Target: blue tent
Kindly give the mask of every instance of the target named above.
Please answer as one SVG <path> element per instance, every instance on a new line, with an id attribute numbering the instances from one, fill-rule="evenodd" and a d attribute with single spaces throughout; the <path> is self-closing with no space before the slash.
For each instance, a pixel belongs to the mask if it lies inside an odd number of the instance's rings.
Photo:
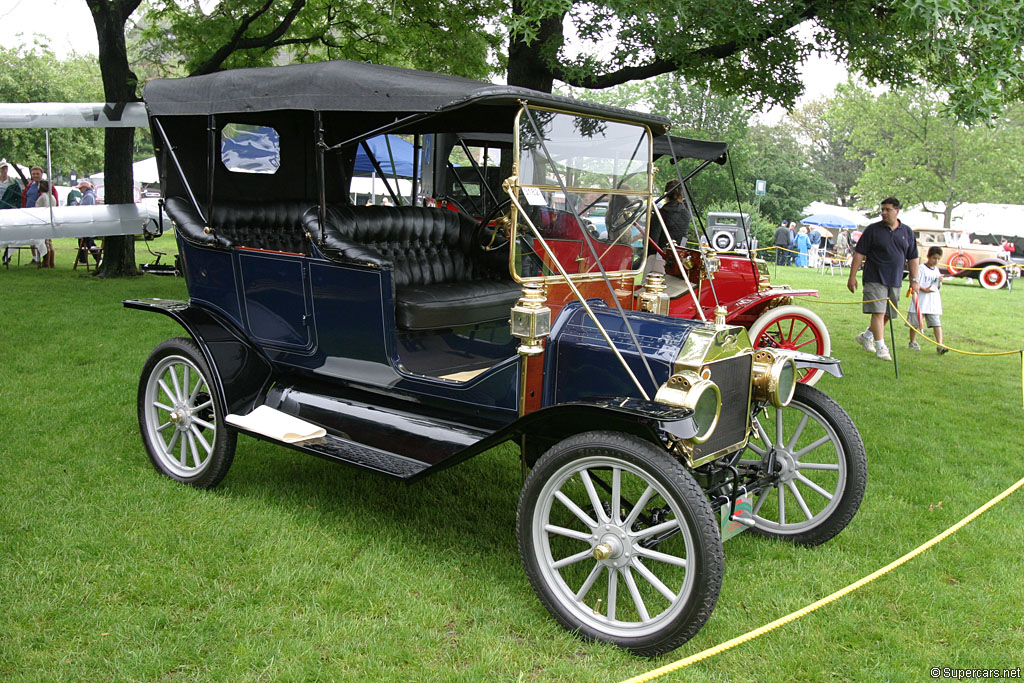
<path id="1" fill-rule="evenodd" d="M 805 218 L 801 219 L 801 223 L 808 225 L 815 225 L 829 228 L 848 229 L 856 229 L 857 225 L 852 221 L 843 217 L 830 214 L 814 214 Z"/>
<path id="2" fill-rule="evenodd" d="M 386 176 L 413 177 L 413 160 L 415 151 L 413 144 L 395 135 L 383 135 L 368 139 L 366 143 Z M 373 174 L 376 170 L 360 143 L 356 154 L 354 170 L 354 174 Z"/>

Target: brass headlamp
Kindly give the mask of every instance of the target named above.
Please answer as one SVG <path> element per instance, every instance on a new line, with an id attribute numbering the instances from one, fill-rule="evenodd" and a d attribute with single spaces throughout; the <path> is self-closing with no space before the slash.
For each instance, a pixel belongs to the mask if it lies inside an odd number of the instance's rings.
<path id="1" fill-rule="evenodd" d="M 766 348 L 756 349 L 754 356 L 753 371 L 753 381 L 756 399 L 769 402 L 776 407 L 784 407 L 791 401 L 794 394 L 797 381 L 797 370 L 794 358 L 788 355 L 777 354 Z"/>
<path id="2" fill-rule="evenodd" d="M 697 373 L 689 370 L 683 370 L 673 374 L 667 383 L 658 390 L 654 400 L 680 407 L 688 408 L 694 411 L 693 417 L 698 433 L 690 440 L 696 443 L 703 443 L 712 435 L 719 419 L 722 405 L 720 388 L 709 379 L 701 378 Z"/>

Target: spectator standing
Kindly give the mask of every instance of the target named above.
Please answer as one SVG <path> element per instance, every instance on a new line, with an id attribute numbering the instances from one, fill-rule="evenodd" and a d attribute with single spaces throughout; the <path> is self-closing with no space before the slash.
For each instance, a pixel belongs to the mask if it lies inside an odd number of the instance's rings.
<path id="1" fill-rule="evenodd" d="M 808 235 L 809 243 L 809 248 L 808 252 L 809 260 L 808 266 L 811 268 L 817 268 L 819 256 L 819 248 L 822 242 L 822 237 L 818 227 L 812 225 Z"/>
<path id="2" fill-rule="evenodd" d="M 949 349 L 943 345 L 943 335 L 940 318 L 942 311 L 941 296 L 939 292 L 942 281 L 941 271 L 937 268 L 943 252 L 941 247 L 933 246 L 928 249 L 926 262 L 919 267 L 920 278 L 918 295 L 916 303 L 912 301 L 909 310 L 909 318 L 911 325 L 909 342 L 908 347 L 912 350 L 922 350 L 916 339 L 919 324 L 916 313 L 920 311 L 926 325 L 931 328 L 938 344 L 936 351 L 940 355 L 947 353 Z"/>
<path id="3" fill-rule="evenodd" d="M 70 190 L 65 199 L 66 206 L 75 206 L 79 204 L 82 196 L 82 193 L 75 187 Z"/>
<path id="4" fill-rule="evenodd" d="M 836 256 L 841 262 L 845 263 L 849 255 L 850 248 L 851 248 L 848 229 L 841 229 L 836 239 Z"/>
<path id="5" fill-rule="evenodd" d="M 788 258 L 785 262 L 793 266 L 797 259 L 797 254 L 795 253 L 797 249 L 797 222 L 790 220 L 790 251 L 787 250 Z"/>
<path id="6" fill-rule="evenodd" d="M 30 182 L 23 192 L 21 204 L 22 208 L 31 208 L 37 206 L 37 202 L 40 190 L 39 184 L 42 179 L 42 168 L 38 166 L 32 166 L 30 169 Z M 54 200 L 52 206 L 58 206 L 56 188 L 49 187 Z"/>
<path id="7" fill-rule="evenodd" d="M 35 207 L 46 207 L 57 206 L 57 200 L 51 194 L 51 188 L 50 183 L 46 180 L 38 180 L 38 195 L 35 201 Z M 40 261 L 40 266 L 46 268 L 55 268 L 53 243 L 51 239 L 40 240 L 45 244 L 39 257 Z"/>
<path id="8" fill-rule="evenodd" d="M 21 188 L 17 181 L 12 177 L 8 175 L 8 164 L 4 158 L 0 163 L 0 209 L 13 208 L 20 206 L 20 200 Z"/>
<path id="9" fill-rule="evenodd" d="M 4 159 L 0 161 L 0 209 L 16 208 L 20 207 L 22 188 L 16 179 L 8 175 L 8 162 Z M 9 250 L 6 246 L 3 251 L 2 261 L 5 266 L 10 262 Z"/>
<path id="10" fill-rule="evenodd" d="M 919 259 L 916 240 L 912 230 L 897 218 L 902 204 L 894 196 L 883 200 L 881 205 L 882 220 L 867 226 L 857 242 L 853 256 L 848 284 L 848 288 L 853 294 L 857 287 L 857 272 L 864 264 L 862 312 L 871 315 L 868 329 L 855 337 L 866 351 L 874 352 L 877 358 L 888 361 L 892 358 L 883 338 L 884 324 L 888 317 L 888 305 L 897 310 L 905 264 L 910 272 L 910 287 L 915 292 L 919 291 Z"/>
<path id="11" fill-rule="evenodd" d="M 776 265 L 786 265 L 788 250 L 790 247 L 790 233 L 786 221 L 783 221 L 779 227 L 775 232 L 773 239 L 773 243 L 776 253 Z"/>
<path id="12" fill-rule="evenodd" d="M 807 232 L 807 228 L 804 226 L 800 228 L 795 240 L 795 248 L 798 252 L 795 259 L 795 265 L 798 267 L 808 267 L 808 254 L 810 246 L 810 242 Z"/>
<path id="13" fill-rule="evenodd" d="M 88 254 L 92 254 L 97 264 L 100 262 L 100 251 L 95 242 L 95 238 L 91 237 L 79 238 L 79 249 L 77 257 L 79 264 L 85 264 L 88 260 Z M 82 180 L 79 184 L 77 188 L 81 193 L 80 206 L 92 206 L 96 204 L 96 197 L 94 188 L 91 182 L 87 180 Z"/>

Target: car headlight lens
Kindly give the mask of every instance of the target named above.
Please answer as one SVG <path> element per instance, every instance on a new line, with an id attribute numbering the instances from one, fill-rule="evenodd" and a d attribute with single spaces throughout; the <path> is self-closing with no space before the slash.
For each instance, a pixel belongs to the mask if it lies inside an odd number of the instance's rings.
<path id="1" fill-rule="evenodd" d="M 755 354 L 753 367 L 755 396 L 758 400 L 770 402 L 773 406 L 784 407 L 790 402 L 794 394 L 797 381 L 797 372 L 795 360 L 791 356 L 785 355 L 777 355 L 766 349 L 758 349 Z"/>
<path id="2" fill-rule="evenodd" d="M 673 374 L 669 381 L 660 388 L 656 395 L 655 400 L 676 406 L 692 409 L 694 413 L 693 417 L 698 433 L 689 440 L 698 443 L 703 443 L 712 435 L 718 422 L 721 411 L 721 395 L 719 387 L 711 380 L 702 378 L 694 372 L 684 371 Z"/>

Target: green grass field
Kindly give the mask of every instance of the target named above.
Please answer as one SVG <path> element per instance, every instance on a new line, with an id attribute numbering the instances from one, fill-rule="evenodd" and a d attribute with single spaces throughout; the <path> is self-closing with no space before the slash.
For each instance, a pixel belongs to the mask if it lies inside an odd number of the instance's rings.
<path id="1" fill-rule="evenodd" d="M 635 675 L 735 637 L 812 602 L 876 570 L 934 536 L 1024 476 L 1024 417 L 1019 356 L 986 357 L 906 351 L 906 331 L 896 333 L 900 373 L 861 350 L 852 337 L 867 324 L 858 306 L 811 304 L 831 328 L 833 354 L 843 360 L 845 379 L 825 378 L 817 385 L 844 405 L 861 430 L 869 457 L 868 489 L 860 512 L 843 534 L 823 546 L 807 550 L 742 534 L 725 545 L 726 571 L 717 608 L 703 631 L 675 652 L 654 660 L 639 659 L 610 646 L 583 643 L 559 627 L 534 596 L 519 562 L 513 523 L 522 478 L 514 449 L 503 447 L 408 487 L 243 436 L 232 470 L 218 489 L 198 492 L 156 474 L 139 439 L 135 403 L 139 371 L 150 350 L 163 339 L 184 334 L 169 318 L 123 309 L 121 299 L 143 297 L 186 298 L 184 280 L 156 277 L 103 281 L 71 268 L 72 240 L 58 240 L 56 270 L 0 269 L 0 678 L 7 680 L 113 680 L 614 681 Z M 726 681 L 927 680 L 930 667 L 1024 667 L 1024 575 L 1019 562 L 1024 539 L 1023 490 L 924 555 L 846 598 L 752 642 L 661 679 Z M 959 280 L 943 288 L 945 341 L 970 352 L 1024 348 L 1024 290 L 990 292 Z M 825 301 L 852 301 L 843 276 L 782 267 L 774 281 L 820 288 Z M 154 249 L 175 251 L 167 236 Z M 139 243 L 139 262 L 153 260 Z"/>

